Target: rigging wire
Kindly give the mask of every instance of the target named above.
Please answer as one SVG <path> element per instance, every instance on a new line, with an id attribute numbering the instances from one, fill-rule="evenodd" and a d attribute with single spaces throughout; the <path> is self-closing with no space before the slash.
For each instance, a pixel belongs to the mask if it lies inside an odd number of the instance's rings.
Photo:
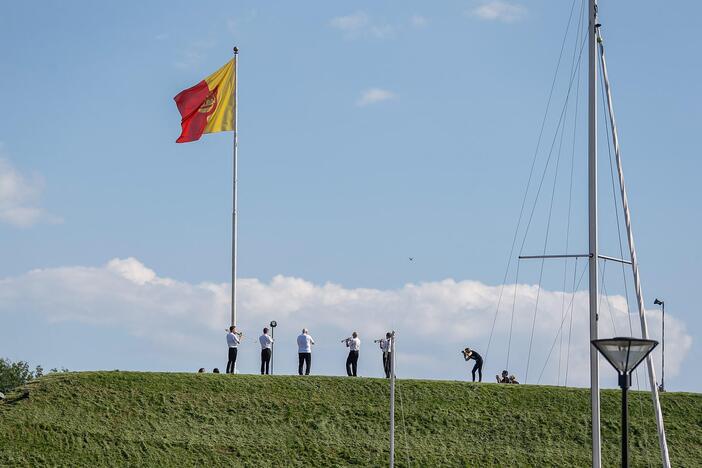
<path id="1" fill-rule="evenodd" d="M 537 384 L 540 383 L 542 376 L 554 349 L 559 335 L 560 334 L 565 320 L 561 320 L 559 327 L 556 337 L 554 339 L 541 372 L 537 381 Z M 587 263 L 585 263 L 575 289 L 579 286 L 584 276 L 584 274 L 587 270 Z M 572 316 L 573 309 L 574 303 L 574 295 L 569 305 L 570 315 Z"/>
<path id="2" fill-rule="evenodd" d="M 565 127 L 564 118 L 566 114 L 575 76 L 572 69 L 569 84 L 567 91 L 566 96 L 551 145 L 546 163 L 542 174 L 526 228 L 520 249 L 520 254 L 523 253 L 523 249 L 525 244 L 544 181 L 549 168 L 559 131 L 562 132 Z M 542 259 L 541 264 L 535 309 L 532 324 L 525 377 L 525 383 L 527 382 L 530 364 L 533 341 L 533 336 L 540 295 L 544 264 L 544 259 Z M 554 183 L 549 211 L 545 242 L 544 243 L 544 255 L 547 247 L 556 182 L 557 170 L 561 154 L 559 150 L 557 158 L 556 169 L 554 176 Z M 577 64 L 579 64 L 582 58 L 582 54 L 585 43 L 583 39 L 578 56 Z"/>
<path id="3" fill-rule="evenodd" d="M 572 310 L 571 310 L 569 322 L 569 328 L 568 343 L 565 374 L 564 386 L 567 386 L 569 371 L 570 352 L 572 332 L 573 316 Z M 578 260 L 576 257 L 573 273 L 573 283 L 571 303 L 574 299 L 576 288 L 577 262 Z"/>
<path id="4" fill-rule="evenodd" d="M 524 192 L 522 203 L 511 246 L 506 269 L 500 291 L 487 346 L 485 356 L 485 361 L 487 362 L 496 322 L 513 256 L 514 249 L 523 217 L 525 205 L 531 184 L 535 166 L 541 143 L 546 121 L 550 108 L 557 78 L 567 38 L 570 28 L 574 7 L 577 0 L 573 0 L 566 29 L 564 33 L 559 54 L 550 89 L 545 110 L 543 115 L 538 138 L 532 161 L 528 179 Z M 515 284 L 515 295 L 516 293 L 516 282 Z"/>
<path id="5" fill-rule="evenodd" d="M 523 239 L 520 248 L 520 254 L 522 254 L 531 225 L 538 200 L 539 199 L 544 180 L 553 154 L 553 150 L 555 146 L 555 142 L 557 138 L 558 132 L 561 126 L 566 108 L 566 104 L 569 98 L 575 76 L 571 74 L 565 102 L 557 123 L 556 132 L 550 148 L 548 157 L 543 171 L 541 176 L 528 221 L 525 230 Z M 578 60 L 579 63 L 582 58 L 582 54 L 586 40 L 584 39 L 581 45 Z"/>
<path id="6" fill-rule="evenodd" d="M 513 298 L 512 305 L 510 324 L 508 339 L 508 343 L 506 364 L 505 369 L 509 369 L 509 365 L 511 348 L 513 327 L 515 311 L 517 290 L 518 286 L 519 273 L 521 264 L 521 262 L 518 258 L 515 277 Z"/>
<path id="7" fill-rule="evenodd" d="M 602 306 L 601 306 L 603 298 L 606 302 L 608 307 L 609 314 L 612 325 L 614 336 L 618 336 L 616 325 L 612 311 L 611 305 L 608 294 L 606 290 L 605 281 L 606 270 L 607 260 L 605 259 L 602 263 L 601 271 L 600 296 L 599 294 L 598 310 L 602 310 Z"/>
<path id="8" fill-rule="evenodd" d="M 553 203 L 555 196 L 555 192 L 557 185 L 557 181 L 560 162 L 562 145 L 565 126 L 565 120 L 560 133 L 561 136 L 558 153 L 554 173 L 554 179 L 549 207 L 545 238 L 542 255 L 546 254 L 550 231 L 553 208 Z M 545 259 L 542 258 L 541 261 L 537 294 L 532 323 L 526 373 L 525 376 L 525 383 L 527 382 L 530 364 L 530 359 L 536 320 L 540 298 L 544 267 L 545 263 Z M 565 107 L 567 110 L 568 104 L 568 99 L 566 99 Z"/>
<path id="9" fill-rule="evenodd" d="M 569 253 L 570 230 L 572 210 L 572 203 L 574 172 L 575 151 L 577 135 L 580 93 L 580 83 L 581 77 L 579 61 L 576 66 L 576 76 L 577 74 L 575 105 L 573 123 L 573 132 L 571 152 L 571 161 L 569 186 L 568 209 L 566 233 L 565 255 Z M 585 1 L 581 0 L 579 20 L 576 38 L 576 45 L 580 40 L 580 38 L 583 33 L 583 19 L 585 15 Z M 572 330 L 572 314 L 571 314 L 569 327 L 567 352 L 566 357 L 566 369 L 564 381 L 564 386 L 567 386 L 568 363 Z M 563 291 L 566 292 L 566 281 L 568 269 L 568 258 L 564 258 Z M 559 351 L 559 362 L 558 381 L 560 382 L 563 334 L 561 334 L 561 343 Z M 574 263 L 573 284 L 573 295 L 575 291 L 575 278 L 577 270 L 577 256 Z M 563 313 L 565 301 L 565 295 L 564 293 L 562 304 L 562 313 Z"/>

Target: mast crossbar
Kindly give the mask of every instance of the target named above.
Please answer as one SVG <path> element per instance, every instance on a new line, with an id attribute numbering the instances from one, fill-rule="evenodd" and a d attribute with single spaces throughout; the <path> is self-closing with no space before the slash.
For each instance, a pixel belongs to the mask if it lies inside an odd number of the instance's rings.
<path id="1" fill-rule="evenodd" d="M 561 255 L 555 254 L 557 255 L 522 255 L 517 258 L 521 259 L 549 259 L 572 258 L 588 258 L 592 257 L 592 254 L 565 254 Z M 603 255 L 598 255 L 599 259 L 617 262 L 630 265 L 633 263 L 631 261 L 609 256 Z"/>
<path id="2" fill-rule="evenodd" d="M 626 260 L 608 256 L 603 255 L 599 255 L 598 258 L 605 260 L 607 260 L 621 263 L 630 265 L 633 263 L 630 261 Z"/>
<path id="3" fill-rule="evenodd" d="M 520 259 L 548 259 L 569 258 L 580 258 L 591 257 L 591 254 L 565 254 L 563 255 L 525 255 L 517 257 Z"/>

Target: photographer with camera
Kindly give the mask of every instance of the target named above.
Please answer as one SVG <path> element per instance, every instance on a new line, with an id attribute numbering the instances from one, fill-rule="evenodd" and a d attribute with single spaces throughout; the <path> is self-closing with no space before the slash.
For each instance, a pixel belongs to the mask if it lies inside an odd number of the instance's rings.
<path id="1" fill-rule="evenodd" d="M 475 382 L 475 378 L 476 370 L 478 371 L 479 378 L 478 382 L 482 382 L 482 373 L 483 359 L 481 355 L 475 351 L 471 349 L 467 347 L 461 352 L 466 362 L 471 359 L 475 360 L 475 364 L 471 372 L 472 374 L 472 381 Z"/>
<path id="2" fill-rule="evenodd" d="M 353 331 L 352 336 L 340 341 L 345 344 L 350 349 L 349 354 L 346 361 L 346 368 L 348 376 L 357 376 L 357 365 L 359 356 L 360 346 L 360 340 L 358 336 L 357 332 Z"/>
<path id="3" fill-rule="evenodd" d="M 385 374 L 386 378 L 390 378 L 392 358 L 391 342 L 392 338 L 392 333 L 388 332 L 385 339 L 374 340 L 374 343 L 378 343 L 380 348 L 382 352 L 382 357 L 383 367 Z"/>

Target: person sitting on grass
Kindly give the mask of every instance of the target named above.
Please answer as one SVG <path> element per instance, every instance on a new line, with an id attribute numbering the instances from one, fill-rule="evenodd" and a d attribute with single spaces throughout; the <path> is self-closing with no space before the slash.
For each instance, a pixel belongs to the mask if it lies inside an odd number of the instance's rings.
<path id="1" fill-rule="evenodd" d="M 503 370 L 501 376 L 496 375 L 497 383 L 510 384 L 519 384 L 519 383 L 514 375 L 509 375 L 508 371 L 507 370 Z"/>

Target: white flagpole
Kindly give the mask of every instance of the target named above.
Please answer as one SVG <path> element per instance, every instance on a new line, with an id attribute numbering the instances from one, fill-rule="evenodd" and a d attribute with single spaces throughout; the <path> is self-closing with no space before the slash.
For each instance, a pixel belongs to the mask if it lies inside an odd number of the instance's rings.
<path id="1" fill-rule="evenodd" d="M 233 147 L 233 194 L 232 217 L 232 248 L 231 271 L 231 325 L 236 325 L 237 321 L 236 306 L 236 286 L 237 264 L 237 191 L 237 157 L 238 135 L 238 47 L 233 47 L 234 59 L 234 112 L 234 124 Z"/>

